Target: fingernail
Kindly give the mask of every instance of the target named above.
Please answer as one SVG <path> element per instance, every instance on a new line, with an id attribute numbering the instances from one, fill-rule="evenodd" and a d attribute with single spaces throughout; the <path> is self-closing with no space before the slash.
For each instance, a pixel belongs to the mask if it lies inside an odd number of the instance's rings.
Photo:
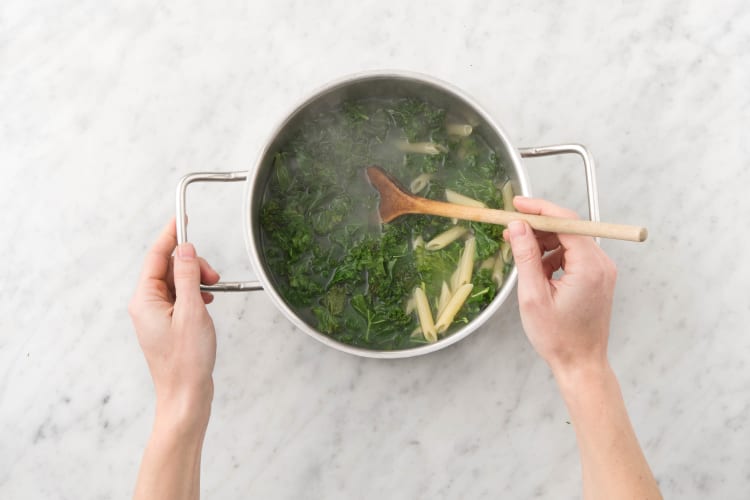
<path id="1" fill-rule="evenodd" d="M 190 243 L 183 243 L 178 246 L 176 254 L 180 258 L 184 260 L 191 260 L 195 258 L 196 254 L 194 246 Z"/>
<path id="2" fill-rule="evenodd" d="M 204 259 L 203 258 L 203 262 L 207 267 L 210 271 L 215 272 L 217 272 L 216 271 L 210 263 Z"/>
<path id="3" fill-rule="evenodd" d="M 519 221 L 513 221 L 509 223 L 508 228 L 511 238 L 517 236 L 523 236 L 526 232 L 526 226 L 523 222 Z"/>

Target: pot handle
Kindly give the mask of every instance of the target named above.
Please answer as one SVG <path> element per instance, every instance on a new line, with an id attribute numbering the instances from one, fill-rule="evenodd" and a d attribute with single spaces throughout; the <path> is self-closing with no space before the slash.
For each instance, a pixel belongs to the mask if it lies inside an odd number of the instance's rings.
<path id="1" fill-rule="evenodd" d="M 600 219 L 598 197 L 598 189 L 596 180 L 595 165 L 594 160 L 591 154 L 583 145 L 577 144 L 562 144 L 545 146 L 520 148 L 518 150 L 522 158 L 529 158 L 567 154 L 575 154 L 581 157 L 584 166 L 588 199 L 589 215 L 589 220 L 598 222 Z M 595 240 L 599 244 L 600 238 L 596 237 Z"/>
<path id="2" fill-rule="evenodd" d="M 242 171 L 240 172 L 201 172 L 191 173 L 183 176 L 177 186 L 176 201 L 176 220 L 177 240 L 178 244 L 187 242 L 186 192 L 188 185 L 194 182 L 233 182 L 246 180 L 247 176 L 246 172 Z M 262 284 L 258 281 L 240 281 L 236 282 L 219 282 L 213 285 L 200 285 L 201 291 L 212 292 L 251 291 L 262 290 Z"/>

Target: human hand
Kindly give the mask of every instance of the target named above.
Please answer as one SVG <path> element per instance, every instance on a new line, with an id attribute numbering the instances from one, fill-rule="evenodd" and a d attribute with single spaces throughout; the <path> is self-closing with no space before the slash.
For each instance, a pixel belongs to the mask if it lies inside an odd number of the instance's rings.
<path id="1" fill-rule="evenodd" d="M 535 349 L 551 367 L 567 405 L 575 429 L 581 456 L 584 498 L 649 498 L 658 499 L 662 498 L 657 484 L 641 450 L 629 419 L 616 377 L 607 360 L 607 345 L 616 271 L 615 265 L 590 237 L 532 231 L 526 222 L 516 221 L 510 223 L 503 236 L 510 241 L 519 276 L 518 297 L 524 330 Z M 543 200 L 515 196 L 514 205 L 520 212 L 559 217 L 576 218 L 575 213 Z M 553 273 L 561 268 L 565 273 L 559 279 L 553 279 Z"/>
<path id="2" fill-rule="evenodd" d="M 518 297 L 523 327 L 534 348 L 556 373 L 569 367 L 595 364 L 607 366 L 607 344 L 616 273 L 615 264 L 590 237 L 532 231 L 526 222 L 515 221 L 510 223 L 504 234 L 510 242 L 519 276 Z M 576 213 L 543 200 L 516 196 L 513 203 L 520 212 L 577 219 Z M 564 273 L 558 280 L 551 276 L 560 268 Z"/>
<path id="3" fill-rule="evenodd" d="M 200 283 L 215 284 L 220 278 L 204 259 L 197 257 L 193 246 L 188 242 L 177 247 L 175 222 L 174 218 L 164 229 L 147 255 L 137 289 L 129 304 L 129 312 L 154 383 L 157 400 L 157 418 L 163 414 L 173 423 L 202 426 L 207 423 L 213 394 L 212 372 L 215 364 L 216 340 L 213 322 L 205 307 L 214 297 L 199 290 Z"/>

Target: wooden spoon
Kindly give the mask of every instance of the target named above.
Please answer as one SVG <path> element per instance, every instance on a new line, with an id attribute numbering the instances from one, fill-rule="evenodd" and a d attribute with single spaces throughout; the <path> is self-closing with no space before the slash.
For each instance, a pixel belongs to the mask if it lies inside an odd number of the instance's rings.
<path id="1" fill-rule="evenodd" d="M 506 225 L 515 220 L 524 220 L 534 229 L 542 231 L 643 242 L 647 237 L 647 229 L 643 227 L 527 214 L 502 210 L 467 206 L 427 199 L 408 192 L 393 178 L 379 166 L 369 166 L 366 171 L 371 184 L 380 192 L 379 214 L 384 224 L 406 214 L 418 214 L 433 215 L 496 224 Z"/>

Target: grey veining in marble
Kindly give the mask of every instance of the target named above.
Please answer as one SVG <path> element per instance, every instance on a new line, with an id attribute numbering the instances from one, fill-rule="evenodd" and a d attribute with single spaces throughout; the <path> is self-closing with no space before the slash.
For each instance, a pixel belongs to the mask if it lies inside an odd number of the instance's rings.
<path id="1" fill-rule="evenodd" d="M 620 269 L 610 350 L 638 436 L 667 498 L 746 498 L 750 487 L 750 314 L 747 218 L 750 213 L 750 10 L 744 1 L 528 2 L 295 2 L 187 1 L 177 2 L 41 1 L 5 0 L 0 6 L 0 378 L 0 499 L 121 498 L 130 495 L 154 410 L 152 385 L 125 310 L 144 252 L 173 210 L 173 190 L 179 176 L 197 170 L 241 170 L 249 168 L 273 125 L 301 98 L 330 79 L 365 69 L 400 68 L 432 74 L 465 89 L 499 119 L 519 147 L 573 141 L 585 143 L 597 157 L 603 219 L 648 225 L 651 237 L 644 245 L 604 242 Z M 514 296 L 489 324 L 456 346 L 422 358 L 390 362 L 359 359 L 333 351 L 296 331 L 262 293 L 220 296 L 211 307 L 219 337 L 215 400 L 204 452 L 202 489 L 206 498 L 357 498 L 388 499 L 580 498 L 580 470 L 573 431 L 547 367 L 534 354 L 522 333 Z M 197 247 L 229 280 L 252 276 L 241 235 L 241 186 L 194 187 L 190 197 L 191 237 Z M 574 159 L 526 160 L 536 193 L 585 212 L 582 171 Z"/>

